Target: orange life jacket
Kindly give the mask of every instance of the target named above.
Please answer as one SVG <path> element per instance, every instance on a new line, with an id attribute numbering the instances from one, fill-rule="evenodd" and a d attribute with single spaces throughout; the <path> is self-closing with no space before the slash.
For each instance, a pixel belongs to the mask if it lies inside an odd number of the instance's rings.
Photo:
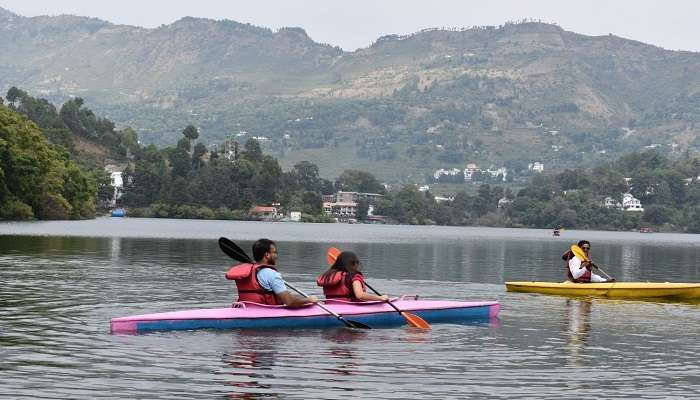
<path id="1" fill-rule="evenodd" d="M 324 295 L 327 299 L 338 299 L 350 301 L 359 301 L 355 296 L 350 283 L 346 281 L 347 273 L 340 271 L 335 271 L 328 279 L 323 274 L 317 278 L 317 285 L 323 287 Z"/>
<path id="2" fill-rule="evenodd" d="M 237 288 L 239 297 L 237 301 L 246 301 L 270 305 L 281 305 L 273 292 L 266 290 L 260 286 L 257 277 L 258 271 L 265 268 L 269 268 L 277 271 L 274 267 L 267 265 L 244 263 L 232 267 L 226 274 L 226 279 L 235 281 Z"/>
<path id="3" fill-rule="evenodd" d="M 576 283 L 589 283 L 591 279 L 591 272 L 587 267 L 585 272 L 579 278 L 575 279 L 572 274 L 569 265 L 569 261 L 576 256 L 571 250 L 567 250 L 562 256 L 567 274 L 568 279 Z"/>

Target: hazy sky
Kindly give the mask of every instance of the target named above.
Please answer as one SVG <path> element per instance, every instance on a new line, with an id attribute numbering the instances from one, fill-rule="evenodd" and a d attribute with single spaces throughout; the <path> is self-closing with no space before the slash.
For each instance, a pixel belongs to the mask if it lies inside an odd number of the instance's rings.
<path id="1" fill-rule="evenodd" d="M 115 23 L 151 27 L 168 24 L 184 16 L 191 16 L 232 20 L 275 29 L 286 26 L 296 26 L 304 28 L 312 39 L 351 50 L 367 46 L 380 36 L 387 34 L 405 34 L 431 27 L 467 27 L 475 25 L 499 25 L 504 22 L 528 18 L 557 23 L 567 30 L 590 35 L 604 35 L 609 33 L 675 50 L 700 51 L 700 1 L 690 0 L 430 0 L 348 0 L 344 1 L 324 0 L 194 0 L 129 0 L 111 1 L 89 0 L 0 0 L 0 6 L 23 16 L 70 14 L 96 17 Z"/>

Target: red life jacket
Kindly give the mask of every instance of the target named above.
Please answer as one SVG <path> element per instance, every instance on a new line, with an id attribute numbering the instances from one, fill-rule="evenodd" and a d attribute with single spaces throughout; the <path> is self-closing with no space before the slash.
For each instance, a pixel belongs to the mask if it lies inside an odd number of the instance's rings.
<path id="1" fill-rule="evenodd" d="M 591 271 L 586 268 L 584 273 L 579 278 L 575 279 L 572 274 L 569 265 L 570 260 L 575 257 L 574 253 L 570 250 L 567 250 L 562 256 L 567 274 L 568 279 L 576 283 L 589 283 L 591 279 Z"/>
<path id="2" fill-rule="evenodd" d="M 323 287 L 324 295 L 327 299 L 338 299 L 350 301 L 359 301 L 355 296 L 351 283 L 346 281 L 347 274 L 346 272 L 336 271 L 328 279 L 323 274 L 317 278 L 317 285 Z"/>
<path id="3" fill-rule="evenodd" d="M 246 301 L 270 305 L 281 305 L 273 292 L 266 290 L 260 286 L 257 277 L 258 271 L 265 268 L 269 268 L 277 271 L 273 266 L 266 265 L 243 263 L 232 267 L 226 274 L 227 280 L 235 280 L 239 297 L 237 301 Z"/>

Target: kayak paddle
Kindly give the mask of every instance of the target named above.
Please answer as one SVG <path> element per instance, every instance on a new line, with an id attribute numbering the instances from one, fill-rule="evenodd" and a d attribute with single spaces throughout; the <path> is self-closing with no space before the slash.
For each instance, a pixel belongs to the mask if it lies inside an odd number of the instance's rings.
<path id="1" fill-rule="evenodd" d="M 401 310 L 393 304 L 390 300 L 386 302 L 399 313 L 407 322 L 411 326 L 423 329 L 431 329 L 430 324 L 419 316 Z M 333 265 L 340 254 L 340 250 L 334 247 L 328 248 L 327 257 L 327 261 L 329 265 Z M 376 294 L 380 296 L 382 295 L 371 286 L 368 283 L 364 282 L 366 286 Z"/>
<path id="2" fill-rule="evenodd" d="M 334 316 L 339 320 L 349 327 L 354 328 L 371 329 L 371 327 L 356 321 L 348 320 L 331 310 L 327 308 L 323 305 L 319 303 L 315 304 L 320 307 L 327 312 Z M 308 298 L 309 296 L 305 293 L 286 282 L 284 282 L 288 287 L 296 292 L 301 295 Z"/>
<path id="3" fill-rule="evenodd" d="M 220 247 L 223 252 L 234 260 L 245 263 L 254 263 L 254 261 L 249 257 L 245 251 L 232 241 L 224 237 L 220 237 L 218 241 Z M 351 328 L 371 329 L 371 327 L 356 321 L 348 320 L 317 302 L 316 305 L 337 318 L 347 326 Z M 296 292 L 305 297 L 308 298 L 309 296 L 300 290 L 294 287 L 285 281 L 284 280 L 285 285 Z"/>
<path id="4" fill-rule="evenodd" d="M 615 279 L 613 278 L 607 273 L 595 264 L 592 262 L 591 261 L 591 265 L 599 271 L 604 274 L 609 281 L 615 281 Z"/>

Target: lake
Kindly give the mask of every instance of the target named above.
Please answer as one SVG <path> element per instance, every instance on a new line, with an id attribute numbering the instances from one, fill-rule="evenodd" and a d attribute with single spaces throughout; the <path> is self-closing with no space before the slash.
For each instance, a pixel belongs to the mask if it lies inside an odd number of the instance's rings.
<path id="1" fill-rule="evenodd" d="M 700 398 L 700 304 L 583 299 L 505 292 L 504 280 L 565 280 L 561 255 L 570 244 L 584 238 L 592 242 L 592 258 L 619 281 L 700 282 L 700 235 L 565 230 L 556 239 L 546 230 L 378 225 L 312 224 L 117 218 L 100 218 L 88 221 L 0 223 L 0 398 L 140 398 L 155 399 L 196 398 L 313 398 L 338 399 L 351 397 L 386 399 L 427 398 Z M 362 331 L 343 329 L 277 331 L 273 330 L 160 332 L 138 335 L 110 335 L 109 322 L 112 317 L 185 309 L 228 306 L 235 298 L 235 285 L 223 276 L 232 263 L 218 248 L 216 238 L 226 235 L 248 251 L 255 238 L 266 237 L 278 241 L 280 270 L 286 279 L 305 291 L 320 294 L 314 278 L 326 268 L 325 253 L 329 246 L 355 251 L 363 261 L 366 279 L 377 289 L 392 295 L 415 294 L 434 299 L 495 300 L 502 304 L 499 317 L 486 324 L 434 324 L 432 331 L 419 331 L 408 327 Z"/>

